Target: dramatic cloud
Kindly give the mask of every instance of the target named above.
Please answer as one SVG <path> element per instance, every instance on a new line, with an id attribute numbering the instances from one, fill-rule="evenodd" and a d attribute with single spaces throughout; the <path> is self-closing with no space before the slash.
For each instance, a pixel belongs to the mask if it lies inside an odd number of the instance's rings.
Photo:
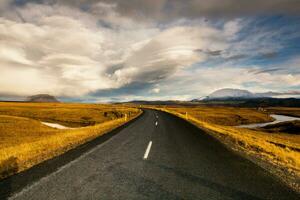
<path id="1" fill-rule="evenodd" d="M 1 90 L 1 94 L 14 95 L 29 95 L 42 92 L 62 96 L 80 96 L 99 89 L 104 89 L 113 88 L 121 85 L 108 77 L 105 72 L 109 66 L 124 60 L 124 58 L 139 45 L 134 40 L 139 40 L 144 38 L 155 30 L 148 29 L 141 32 L 138 30 L 116 32 L 99 27 L 95 23 L 94 19 L 78 10 L 72 10 L 66 7 L 56 7 L 41 5 L 30 4 L 25 7 L 17 10 L 18 16 L 22 16 L 22 21 L 17 21 L 0 18 L 0 58 L 1 72 L 2 76 L 0 80 Z M 76 16 L 80 16 L 81 20 L 76 19 Z"/>
<path id="2" fill-rule="evenodd" d="M 65 98 L 100 100 L 144 99 L 173 99 L 177 98 L 186 99 L 204 95 L 222 87 L 233 87 L 249 89 L 263 92 L 267 90 L 284 91 L 298 90 L 300 85 L 299 68 L 300 63 L 299 54 L 300 47 L 299 24 L 300 2 L 296 0 L 269 0 L 261 1 L 231 0 L 219 1 L 189 0 L 185 1 L 173 0 L 105 0 L 101 1 L 91 0 L 2 0 L 0 4 L 0 94 L 5 97 L 26 96 L 41 93 L 47 93 Z"/>
<path id="3" fill-rule="evenodd" d="M 206 55 L 198 51 L 200 49 L 204 51 L 212 51 L 227 48 L 226 39 L 222 31 L 208 27 L 174 27 L 163 31 L 151 39 L 145 42 L 143 46 L 135 52 L 124 61 L 123 68 L 117 70 L 111 75 L 115 80 L 124 84 L 129 83 L 132 81 L 145 82 L 156 82 L 165 78 L 176 72 L 179 67 L 186 67 L 198 62 L 202 62 L 207 59 Z"/>
<path id="4" fill-rule="evenodd" d="M 103 90 L 115 88 L 138 82 L 145 83 L 155 83 L 169 76 L 181 67 L 186 67 L 206 59 L 206 55 L 195 50 L 212 51 L 226 48 L 226 30 L 219 30 L 208 26 L 194 27 L 187 26 L 173 27 L 163 30 L 159 30 L 155 28 L 140 28 L 133 30 L 120 30 L 116 31 L 100 26 L 94 26 L 93 21 L 89 16 L 78 10 L 73 11 L 65 7 L 53 7 L 42 5 L 29 4 L 25 7 L 18 9 L 18 13 L 26 23 L 17 21 L 7 20 L 1 17 L 0 31 L 1 37 L 6 39 L 0 43 L 2 73 L 6 78 L 0 80 L 2 93 L 11 94 L 28 95 L 41 92 L 62 96 L 78 96 L 99 90 Z M 20 77 L 18 82 L 13 81 L 10 77 Z M 77 20 L 74 16 L 82 16 L 84 20 Z"/>
<path id="5" fill-rule="evenodd" d="M 300 12 L 300 2 L 297 0 L 266 0 L 262 1 L 258 0 L 209 0 L 211 1 L 203 0 L 184 0 L 186 1 L 178 0 L 101 0 L 103 1 L 95 0 L 60 0 L 62 1 L 45 0 L 45 2 L 56 2 L 73 6 L 84 6 L 89 9 L 99 2 L 108 3 L 114 5 L 119 13 L 125 16 L 136 17 L 143 17 L 145 18 L 150 17 L 154 19 L 166 19 L 182 17 L 192 18 L 203 17 L 220 17 L 225 16 L 232 17 L 244 15 L 265 14 L 296 14 Z"/>
<path id="6" fill-rule="evenodd" d="M 101 75 L 103 68 L 97 59 L 101 59 L 103 51 L 100 46 L 103 41 L 103 37 L 101 33 L 90 30 L 84 27 L 85 26 L 73 19 L 61 16 L 51 16 L 42 18 L 38 22 L 39 24 L 20 23 L 4 19 L 0 19 L 0 34 L 3 39 L 0 43 L 0 55 L 1 75 L 0 84 L 2 93 L 26 95 L 39 92 L 47 92 L 59 95 L 80 95 L 101 87 L 105 88 L 110 87 L 109 81 L 105 76 Z"/>
<path id="7" fill-rule="evenodd" d="M 191 99 L 195 97 L 203 97 L 209 94 L 213 91 L 217 90 L 221 88 L 235 88 L 246 89 L 250 90 L 254 92 L 264 92 L 272 90 L 276 90 L 283 94 L 295 95 L 299 95 L 299 91 L 287 92 L 287 86 L 295 86 L 299 88 L 300 82 L 300 74 L 271 74 L 267 72 L 256 74 L 255 72 L 259 67 L 255 66 L 251 66 L 239 68 L 227 66 L 218 66 L 220 67 L 209 68 L 211 69 L 203 68 L 199 68 L 195 70 L 191 71 L 179 71 L 173 76 L 167 79 L 160 84 L 160 93 L 166 93 L 169 95 L 184 95 L 187 100 Z"/>

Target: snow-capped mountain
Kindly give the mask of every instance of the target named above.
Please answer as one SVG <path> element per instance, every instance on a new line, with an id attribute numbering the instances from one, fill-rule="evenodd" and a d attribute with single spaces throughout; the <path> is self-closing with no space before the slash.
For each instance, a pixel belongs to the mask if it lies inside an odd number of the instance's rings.
<path id="1" fill-rule="evenodd" d="M 252 98 L 256 97 L 256 95 L 252 93 L 247 90 L 236 89 L 228 88 L 223 88 L 225 89 L 220 89 L 215 91 L 206 97 L 208 98 L 206 99 L 212 99 L 229 98 Z"/>

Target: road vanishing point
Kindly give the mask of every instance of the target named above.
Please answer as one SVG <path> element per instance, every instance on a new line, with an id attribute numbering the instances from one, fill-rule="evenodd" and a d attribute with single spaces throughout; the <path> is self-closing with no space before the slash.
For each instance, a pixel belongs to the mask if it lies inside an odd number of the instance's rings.
<path id="1" fill-rule="evenodd" d="M 51 160 L 45 162 L 19 174 L 10 177 L 0 182 L 0 199 L 23 200 L 69 200 L 134 199 L 138 200 L 149 199 L 165 199 L 169 200 L 182 199 L 197 199 L 210 200 L 225 199 L 258 200 L 267 199 L 286 200 L 300 199 L 298 194 L 282 183 L 279 179 L 255 164 L 232 151 L 208 134 L 182 119 L 164 112 L 152 110 L 145 110 L 141 116 L 124 126 Z"/>

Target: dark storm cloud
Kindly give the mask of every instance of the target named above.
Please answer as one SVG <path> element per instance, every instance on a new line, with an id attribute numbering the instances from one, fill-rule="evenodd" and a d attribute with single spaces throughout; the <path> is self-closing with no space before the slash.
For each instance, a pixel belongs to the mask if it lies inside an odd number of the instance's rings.
<path id="1" fill-rule="evenodd" d="M 99 97 L 116 97 L 126 95 L 138 95 L 145 92 L 145 90 L 148 90 L 152 88 L 153 84 L 154 83 L 137 82 L 133 82 L 129 84 L 119 88 L 113 89 L 106 89 L 95 91 L 97 92 L 90 93 L 90 96 Z"/>
<path id="2" fill-rule="evenodd" d="M 231 16 L 249 14 L 266 14 L 270 13 L 275 14 L 296 14 L 300 12 L 300 0 L 263 0 L 265 1 L 257 0 L 209 0 L 211 1 L 203 0 L 152 0 L 105 0 L 102 2 L 111 3 L 116 3 L 118 9 L 122 14 L 127 15 L 143 15 L 155 17 L 188 17 L 211 16 Z M 100 1 L 89 0 L 91 1 L 79 1 L 74 2 L 81 3 L 94 3 Z M 75 4 L 70 0 L 65 0 L 66 3 Z M 163 12 L 164 13 L 169 16 L 161 16 Z"/>
<path id="3" fill-rule="evenodd" d="M 241 15 L 264 14 L 295 14 L 299 13 L 300 9 L 300 1 L 296 0 L 263 0 L 265 1 L 257 0 L 209 0 L 211 1 L 203 0 L 188 0 L 186 1 L 177 0 L 173 1 L 169 1 L 169 5 L 173 8 L 172 12 L 179 16 L 193 17 L 204 16 L 236 16 Z"/>
<path id="4" fill-rule="evenodd" d="M 26 0 L 12 0 L 10 1 L 17 5 L 23 5 L 27 2 L 54 4 L 63 4 L 79 8 L 86 11 L 90 10 L 98 3 L 102 3 L 114 5 L 117 11 L 124 16 L 136 17 L 137 16 L 155 19 L 169 19 L 186 17 L 187 18 L 195 18 L 204 16 L 211 17 L 233 17 L 246 15 L 265 14 L 300 14 L 300 0 L 263 0 L 265 1 L 257 0 L 209 0 L 211 1 L 203 0 L 184 0 L 186 1 L 178 0 Z"/>

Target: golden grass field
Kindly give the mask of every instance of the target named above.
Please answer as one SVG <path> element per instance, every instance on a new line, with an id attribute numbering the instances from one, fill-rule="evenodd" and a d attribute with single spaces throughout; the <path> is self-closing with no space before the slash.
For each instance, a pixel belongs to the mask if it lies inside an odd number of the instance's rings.
<path id="1" fill-rule="evenodd" d="M 34 165 L 63 153 L 77 146 L 108 132 L 117 127 L 125 123 L 125 113 L 127 117 L 127 121 L 132 119 L 139 115 L 141 111 L 133 106 L 108 104 L 86 104 L 64 103 L 10 103 L 0 102 L 0 179 L 29 168 Z M 265 111 L 249 108 L 210 106 L 201 105 L 199 106 L 156 106 L 151 108 L 159 109 L 178 116 L 187 120 L 201 128 L 206 130 L 232 148 L 243 152 L 251 156 L 264 160 L 281 169 L 283 173 L 289 173 L 296 180 L 300 175 L 300 134 L 290 134 L 280 130 L 286 130 L 281 127 L 267 131 L 263 129 L 249 129 L 236 127 L 237 125 L 273 121 L 269 114 L 282 114 L 294 116 L 300 116 L 300 108 L 284 108 L 274 107 L 265 109 Z M 50 122 L 78 128 L 61 130 L 45 126 L 40 122 Z"/>
<path id="2" fill-rule="evenodd" d="M 0 103 L 0 179 L 29 168 L 34 165 L 63 153 L 77 146 L 93 139 L 108 132 L 117 127 L 138 116 L 142 111 L 122 105 L 79 104 L 49 103 Z M 40 121 L 53 122 L 74 127 L 84 126 L 80 128 L 60 130 L 43 125 Z M 127 120 L 124 119 L 126 114 Z"/>
<path id="3" fill-rule="evenodd" d="M 258 158 L 269 163 L 277 169 L 280 176 L 288 172 L 289 180 L 286 182 L 299 191 L 300 163 L 300 134 L 290 134 L 283 132 L 270 133 L 260 130 L 256 130 L 236 127 L 236 125 L 251 123 L 259 123 L 273 120 L 268 116 L 268 112 L 273 113 L 289 114 L 295 116 L 294 114 L 300 110 L 299 108 L 271 108 L 266 112 L 259 111 L 255 109 L 231 107 L 217 107 L 197 106 L 193 107 L 177 106 L 157 106 L 153 108 L 162 110 L 178 116 L 189 121 L 199 127 L 206 130 L 226 144 L 230 145 L 230 147 L 243 152 L 252 157 Z"/>
<path id="4" fill-rule="evenodd" d="M 122 117 L 125 113 L 130 116 L 130 112 L 136 112 L 136 109 L 130 108 L 123 105 L 103 104 L 91 104 L 69 103 L 12 103 L 0 102 L 0 115 L 7 115 L 14 116 L 25 117 L 42 121 L 47 122 L 52 122 L 71 127 L 78 127 L 94 125 L 100 123 Z"/>

